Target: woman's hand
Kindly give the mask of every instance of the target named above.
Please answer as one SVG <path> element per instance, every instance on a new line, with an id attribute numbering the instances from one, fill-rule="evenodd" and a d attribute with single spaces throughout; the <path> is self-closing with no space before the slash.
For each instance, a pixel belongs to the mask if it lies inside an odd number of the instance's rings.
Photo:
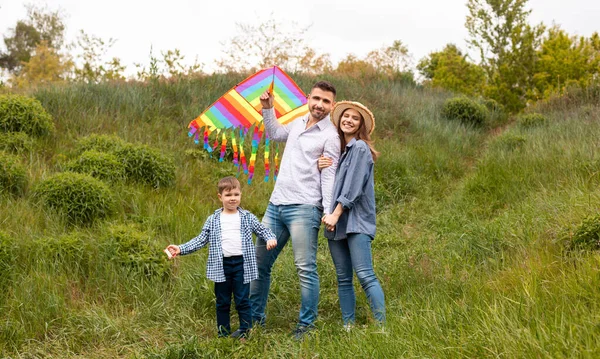
<path id="1" fill-rule="evenodd" d="M 329 231 L 334 231 L 337 223 L 340 217 L 334 214 L 327 214 L 322 217 L 322 222 L 325 226 L 325 228 Z"/>
<path id="2" fill-rule="evenodd" d="M 327 157 L 321 156 L 318 160 L 318 167 L 319 171 L 320 171 L 325 168 L 329 167 L 333 165 L 333 161 L 332 159 Z"/>

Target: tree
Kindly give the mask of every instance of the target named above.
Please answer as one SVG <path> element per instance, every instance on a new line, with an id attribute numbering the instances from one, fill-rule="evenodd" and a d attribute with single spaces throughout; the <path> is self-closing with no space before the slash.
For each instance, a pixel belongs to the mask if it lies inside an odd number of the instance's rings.
<path id="1" fill-rule="evenodd" d="M 531 10 L 525 10 L 526 0 L 468 0 L 467 6 L 469 11 L 466 22 L 466 27 L 470 36 L 468 43 L 470 47 L 478 50 L 481 58 L 481 66 L 486 71 L 487 81 L 486 94 L 506 106 L 509 110 L 516 111 L 523 107 L 533 87 L 533 76 L 535 69 L 535 52 L 539 45 L 545 27 L 541 24 L 533 27 L 526 22 Z"/>
<path id="2" fill-rule="evenodd" d="M 42 85 L 54 82 L 64 81 L 68 78 L 72 65 L 73 65 L 69 58 L 60 54 L 53 48 L 49 46 L 44 39 L 37 45 L 35 50 L 28 62 L 24 63 L 23 67 L 18 76 L 14 74 L 11 80 L 12 84 L 17 87 L 28 87 Z"/>
<path id="3" fill-rule="evenodd" d="M 159 58 L 153 55 L 153 50 L 151 46 L 149 55 L 150 59 L 148 70 L 143 64 L 137 63 L 135 65 L 138 69 L 136 77 L 141 81 L 156 81 L 163 80 L 167 78 L 172 79 L 180 79 L 183 77 L 202 75 L 202 64 L 198 63 L 197 58 L 192 65 L 184 65 L 185 56 L 181 54 L 180 49 L 169 50 L 165 52 L 161 52 L 162 58 Z"/>
<path id="4" fill-rule="evenodd" d="M 298 60 L 297 71 L 302 72 L 308 74 L 314 75 L 332 71 L 332 65 L 329 54 L 317 54 L 315 50 L 312 48 L 305 46 L 302 57 Z"/>
<path id="5" fill-rule="evenodd" d="M 346 58 L 339 62 L 338 65 L 334 71 L 337 74 L 346 76 L 358 79 L 373 78 L 378 76 L 378 72 L 376 68 L 370 63 L 364 60 L 359 60 L 356 56 L 352 54 L 348 54 Z"/>
<path id="6" fill-rule="evenodd" d="M 328 54 L 317 55 L 315 50 L 306 45 L 305 34 L 309 28 L 299 28 L 296 23 L 286 24 L 279 23 L 272 18 L 256 26 L 255 25 L 235 23 L 239 34 L 233 37 L 225 46 L 224 57 L 216 61 L 217 66 L 225 72 L 251 72 L 259 68 L 264 68 L 276 65 L 287 71 L 296 72 L 305 72 L 314 73 L 331 67 Z"/>
<path id="7" fill-rule="evenodd" d="M 7 51 L 0 53 L 0 67 L 5 69 L 14 75 L 18 75 L 24 64 L 28 62 L 36 48 L 43 41 L 45 41 L 45 46 L 56 50 L 60 50 L 64 43 L 64 15 L 59 11 L 51 11 L 44 7 L 38 7 L 34 5 L 26 5 L 27 11 L 27 19 L 18 21 L 15 27 L 9 30 L 9 35 L 4 37 L 4 43 Z"/>
<path id="8" fill-rule="evenodd" d="M 431 53 L 420 61 L 417 66 L 418 71 L 426 78 L 425 83 L 435 87 L 439 87 L 471 96 L 478 95 L 482 95 L 485 84 L 485 72 L 481 67 L 468 61 L 466 55 L 461 52 L 455 44 L 449 44 L 441 51 Z"/>
<path id="9" fill-rule="evenodd" d="M 89 83 L 96 83 L 102 81 L 124 79 L 122 74 L 125 68 L 121 63 L 119 58 L 114 57 L 109 61 L 105 61 L 104 58 L 109 49 L 113 46 L 116 40 L 111 38 L 106 41 L 97 36 L 88 34 L 81 30 L 77 39 L 75 47 L 79 48 L 82 52 L 76 57 L 81 60 L 80 65 L 76 67 L 74 71 L 75 79 L 81 81 Z"/>
<path id="10" fill-rule="evenodd" d="M 402 73 L 409 71 L 411 60 L 408 49 L 400 40 L 395 40 L 391 46 L 371 51 L 366 57 L 365 61 L 373 65 L 377 70 L 377 71 L 382 73 L 389 77 L 394 77 Z"/>
<path id="11" fill-rule="evenodd" d="M 546 98 L 555 93 L 562 93 L 570 84 L 585 87 L 600 73 L 600 50 L 598 34 L 593 34 L 590 38 L 571 36 L 558 26 L 554 26 L 548 30 L 537 54 L 536 72 L 534 76 L 535 92 L 535 98 Z"/>

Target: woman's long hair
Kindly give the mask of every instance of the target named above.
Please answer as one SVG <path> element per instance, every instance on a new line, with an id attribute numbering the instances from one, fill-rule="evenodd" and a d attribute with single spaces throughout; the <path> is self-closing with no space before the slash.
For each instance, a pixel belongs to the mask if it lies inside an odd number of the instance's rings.
<path id="1" fill-rule="evenodd" d="M 365 122 L 363 117 L 359 111 L 360 121 L 360 125 L 358 131 L 353 135 L 358 140 L 363 140 L 368 146 L 371 152 L 374 161 L 376 161 L 380 153 L 374 149 L 373 141 L 370 136 L 366 129 Z M 341 152 L 344 152 L 347 144 L 346 139 L 344 134 L 341 130 L 341 124 L 343 116 L 347 109 L 341 113 L 337 128 L 338 134 L 340 138 L 341 148 Z"/>

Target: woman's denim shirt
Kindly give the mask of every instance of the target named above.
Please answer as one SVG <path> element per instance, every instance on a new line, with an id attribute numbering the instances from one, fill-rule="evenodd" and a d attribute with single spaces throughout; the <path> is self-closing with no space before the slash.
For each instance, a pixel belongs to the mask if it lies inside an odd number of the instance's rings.
<path id="1" fill-rule="evenodd" d="M 357 233 L 369 235 L 373 240 L 376 230 L 375 196 L 374 191 L 374 161 L 369 146 L 362 140 L 358 140 L 354 138 L 347 144 L 344 152 L 341 156 L 336 172 L 334 190 L 331 205 L 331 214 L 339 202 L 344 210 L 337 223 L 334 231 L 324 230 L 325 238 L 338 240 L 347 238 L 348 234 Z"/>

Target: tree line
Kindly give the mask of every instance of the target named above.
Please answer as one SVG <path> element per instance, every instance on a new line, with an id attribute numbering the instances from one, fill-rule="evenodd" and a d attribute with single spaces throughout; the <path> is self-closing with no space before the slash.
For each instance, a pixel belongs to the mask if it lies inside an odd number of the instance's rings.
<path id="1" fill-rule="evenodd" d="M 417 63 L 416 68 L 422 78 L 421 85 L 438 87 L 466 95 L 493 99 L 511 112 L 517 112 L 532 102 L 562 93 L 574 85 L 584 89 L 600 79 L 600 37 L 597 31 L 589 37 L 571 35 L 557 25 L 529 24 L 531 10 L 526 8 L 527 0 L 467 0 L 468 13 L 465 24 L 469 34 L 467 46 L 478 54 L 479 59 L 473 59 L 455 44 L 448 44 L 441 50 L 432 52 Z M 14 87 L 28 87 L 64 81 L 78 81 L 90 83 L 119 80 L 125 81 L 125 66 L 117 56 L 106 61 L 106 55 L 116 40 L 103 38 L 80 31 L 75 42 L 65 42 L 65 14 L 35 5 L 27 5 L 27 18 L 18 21 L 4 36 L 4 49 L 0 50 L 0 66 L 8 75 L 8 83 Z M 249 73 L 260 68 L 277 65 L 288 71 L 312 74 L 331 74 L 369 80 L 376 78 L 415 83 L 415 77 L 411 68 L 412 58 L 406 45 L 400 40 L 372 51 L 362 58 L 349 54 L 337 64 L 333 64 L 328 53 L 320 53 L 309 45 L 304 35 L 308 29 L 294 25 L 286 27 L 272 18 L 260 24 L 236 24 L 238 34 L 223 44 L 223 56 L 215 61 L 218 72 Z M 154 54 L 150 48 L 149 64 L 134 64 L 137 73 L 127 80 L 146 81 L 205 75 L 202 64 L 196 62 L 186 66 L 185 57 L 178 48 Z"/>

